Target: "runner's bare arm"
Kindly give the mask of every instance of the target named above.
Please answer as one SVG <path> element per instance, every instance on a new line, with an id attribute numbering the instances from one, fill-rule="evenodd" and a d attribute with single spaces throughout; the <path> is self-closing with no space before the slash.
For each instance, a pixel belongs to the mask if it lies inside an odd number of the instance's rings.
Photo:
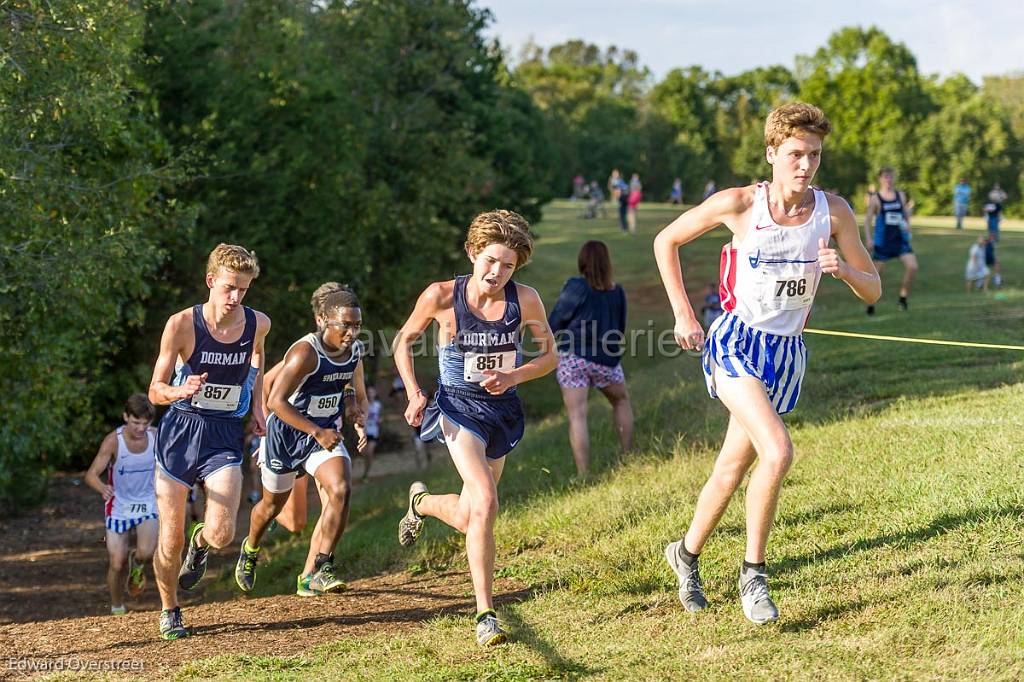
<path id="1" fill-rule="evenodd" d="M 741 219 L 749 209 L 752 199 L 750 187 L 743 187 L 724 190 L 712 195 L 702 203 L 683 213 L 659 233 L 654 242 L 654 254 L 664 286 L 670 302 L 675 320 L 675 335 L 677 343 L 685 349 L 699 350 L 703 345 L 704 331 L 697 320 L 685 290 L 678 251 L 680 247 L 721 224 L 726 225 L 740 240 L 744 236 Z"/>
<path id="2" fill-rule="evenodd" d="M 819 263 L 823 273 L 831 274 L 835 278 L 845 282 L 863 302 L 873 305 L 881 296 L 880 278 L 869 254 L 861 242 L 855 217 L 848 203 L 840 197 L 826 194 L 829 206 L 833 236 L 840 250 L 830 248 L 823 240 L 819 240 Z"/>
<path id="3" fill-rule="evenodd" d="M 357 447 L 358 451 L 362 452 L 367 444 L 367 439 L 365 429 L 365 420 L 368 413 L 368 400 L 366 392 L 363 370 L 363 362 L 361 357 L 354 370 L 352 382 L 355 393 L 354 403 L 355 411 L 353 418 L 353 426 L 358 438 Z"/>
<path id="4" fill-rule="evenodd" d="M 316 351 L 308 342 L 294 344 L 285 355 L 284 364 L 274 382 L 269 394 L 268 407 L 276 417 L 301 432 L 311 435 L 327 450 L 332 450 L 341 438 L 335 429 L 320 427 L 298 411 L 288 400 L 298 387 L 302 379 L 316 369 L 319 361 Z"/>
<path id="5" fill-rule="evenodd" d="M 508 372 L 486 370 L 482 372 L 487 378 L 480 382 L 480 386 L 492 394 L 497 395 L 503 393 L 511 387 L 546 375 L 557 367 L 558 360 L 554 350 L 555 342 L 547 322 L 547 318 L 543 303 L 538 293 L 533 288 L 520 284 L 516 284 L 522 312 L 523 326 L 529 331 L 538 347 L 539 354 L 530 361 Z"/>
<path id="6" fill-rule="evenodd" d="M 271 327 L 271 322 L 269 317 L 262 313 L 256 311 L 257 321 L 257 328 L 253 346 L 252 365 L 259 368 L 252 391 L 252 403 L 251 408 L 255 423 L 253 428 L 256 435 L 262 436 L 266 434 L 266 418 L 264 406 L 262 385 L 264 380 L 265 352 L 265 339 Z"/>
<path id="7" fill-rule="evenodd" d="M 148 393 L 149 400 L 155 405 L 168 405 L 179 399 L 191 398 L 200 388 L 207 377 L 206 373 L 199 375 L 190 375 L 181 386 L 171 386 L 168 382 L 172 375 L 177 360 L 184 350 L 186 334 L 193 334 L 190 321 L 183 311 L 168 318 L 161 339 L 159 355 L 155 365 Z"/>
<path id="8" fill-rule="evenodd" d="M 264 406 L 269 406 L 269 393 L 276 379 L 284 365 L 284 360 L 281 360 L 269 370 L 265 374 L 262 383 L 262 390 L 261 392 Z"/>
<path id="9" fill-rule="evenodd" d="M 405 413 L 406 420 L 412 426 L 419 426 L 428 400 L 416 381 L 412 346 L 415 342 L 444 309 L 452 307 L 453 293 L 453 282 L 434 282 L 421 293 L 411 314 L 396 335 L 392 347 L 396 367 L 405 386 L 408 403 Z"/>
<path id="10" fill-rule="evenodd" d="M 96 455 L 89 467 L 83 479 L 86 484 L 101 495 L 106 502 L 113 496 L 114 492 L 110 480 L 105 485 L 98 476 L 107 468 L 111 461 L 116 458 L 117 448 L 117 438 L 116 431 L 112 431 L 103 440 Z"/>

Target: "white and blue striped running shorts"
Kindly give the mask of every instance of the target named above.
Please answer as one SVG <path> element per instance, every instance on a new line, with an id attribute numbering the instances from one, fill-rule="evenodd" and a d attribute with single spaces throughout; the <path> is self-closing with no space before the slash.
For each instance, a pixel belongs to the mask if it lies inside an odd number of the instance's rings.
<path id="1" fill-rule="evenodd" d="M 780 336 L 755 329 L 745 324 L 735 314 L 725 313 L 712 324 L 708 332 L 703 355 L 703 369 L 709 394 L 713 398 L 719 398 L 715 389 L 714 368 L 730 377 L 750 376 L 763 382 L 768 397 L 779 415 L 793 411 L 796 406 L 807 361 L 807 351 L 801 335 L 793 336 Z"/>

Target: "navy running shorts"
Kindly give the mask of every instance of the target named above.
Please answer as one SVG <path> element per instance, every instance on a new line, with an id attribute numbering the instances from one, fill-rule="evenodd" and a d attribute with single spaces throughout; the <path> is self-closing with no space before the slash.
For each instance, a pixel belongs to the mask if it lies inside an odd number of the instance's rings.
<path id="1" fill-rule="evenodd" d="M 426 442 L 434 440 L 444 441 L 441 424 L 442 417 L 467 430 L 484 443 L 486 458 L 499 459 L 509 453 L 523 437 L 525 429 L 525 419 L 519 397 L 514 393 L 495 396 L 442 385 L 437 392 L 434 399 L 425 410 L 419 438 Z"/>
<path id="2" fill-rule="evenodd" d="M 873 260 L 884 262 L 894 258 L 898 258 L 913 251 L 910 244 L 903 238 L 894 240 L 888 240 L 874 245 L 872 256 Z"/>
<path id="3" fill-rule="evenodd" d="M 240 418 L 217 418 L 188 413 L 172 407 L 164 414 L 159 424 L 155 451 L 157 464 L 165 474 L 187 487 L 191 488 L 198 479 L 205 480 L 225 467 L 241 466 L 243 460 L 244 428 Z"/>

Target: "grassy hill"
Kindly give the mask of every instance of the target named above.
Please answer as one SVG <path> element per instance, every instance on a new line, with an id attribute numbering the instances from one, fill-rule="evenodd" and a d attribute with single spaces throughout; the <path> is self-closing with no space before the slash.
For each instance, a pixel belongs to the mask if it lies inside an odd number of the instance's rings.
<path id="1" fill-rule="evenodd" d="M 605 239 L 630 303 L 630 327 L 647 333 L 625 365 L 637 420 L 637 452 L 622 460 L 617 456 L 607 406 L 595 399 L 591 411 L 592 480 L 576 482 L 560 397 L 553 375 L 521 388 L 530 418 L 526 437 L 509 459 L 500 488 L 503 506 L 496 528 L 499 573 L 527 585 L 528 598 L 499 610 L 516 639 L 498 651 L 479 651 L 472 640 L 470 616 L 437 618 L 410 632 L 341 639 L 298 658 L 281 659 L 226 656 L 196 662 L 179 673 L 184 677 L 270 676 L 280 679 L 524 679 L 593 677 L 609 679 L 748 678 L 900 679 L 915 678 L 1019 679 L 1024 673 L 1022 600 L 1024 492 L 1024 352 L 899 344 L 808 335 L 809 368 L 798 410 L 787 418 L 797 451 L 768 551 L 770 585 L 783 617 L 777 625 L 754 627 L 742 617 L 735 578 L 745 538 L 742 499 L 735 500 L 701 558 L 710 609 L 696 617 L 683 612 L 676 599 L 674 578 L 661 557 L 664 544 L 682 535 L 725 430 L 725 408 L 707 397 L 696 358 L 647 353 L 648 341 L 670 327 L 670 315 L 651 253 L 652 236 L 678 212 L 666 206 L 642 206 L 639 235 L 622 235 L 614 218 L 582 221 L 578 206 L 562 201 L 546 212 L 534 261 L 518 278 L 538 288 L 550 309 L 563 282 L 576 272 L 576 252 L 586 238 Z M 824 279 L 810 326 L 856 332 L 1015 344 L 1024 344 L 1024 233 L 1007 230 L 1000 247 L 1005 284 L 998 294 L 964 294 L 963 267 L 975 231 L 955 232 L 945 218 L 920 218 L 913 242 L 922 268 L 906 314 L 895 307 L 900 268 L 886 270 L 878 314 L 870 319 L 844 284 Z M 465 570 L 461 538 L 429 521 L 422 540 L 411 552 L 399 549 L 394 534 L 410 478 L 359 487 L 347 531 L 339 547 L 339 574 L 353 577 L 387 571 Z M 261 565 L 257 594 L 286 593 L 305 552 L 305 538 L 271 545 L 267 563 Z M 718 251 L 727 234 L 719 229 L 682 250 L 685 277 L 694 295 L 717 276 Z M 458 477 L 444 460 L 423 476 L 433 490 L 454 489 Z"/>

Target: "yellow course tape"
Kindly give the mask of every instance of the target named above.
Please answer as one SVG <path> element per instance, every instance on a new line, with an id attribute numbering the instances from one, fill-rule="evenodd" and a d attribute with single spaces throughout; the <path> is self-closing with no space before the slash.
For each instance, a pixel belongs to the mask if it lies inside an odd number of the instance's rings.
<path id="1" fill-rule="evenodd" d="M 1024 351 L 1024 346 L 954 341 L 915 338 L 856 333 L 816 329 L 803 329 L 805 333 L 844 337 L 859 338 L 910 343 L 980 348 Z"/>

